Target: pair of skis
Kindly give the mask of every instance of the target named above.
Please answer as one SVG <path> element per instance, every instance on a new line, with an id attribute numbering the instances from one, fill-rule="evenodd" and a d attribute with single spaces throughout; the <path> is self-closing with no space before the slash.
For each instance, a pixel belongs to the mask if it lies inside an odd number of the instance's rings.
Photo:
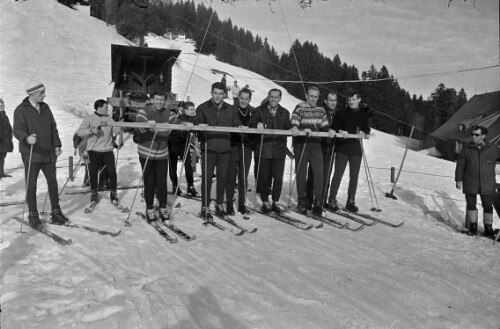
<path id="1" fill-rule="evenodd" d="M 216 216 L 217 218 L 226 222 L 232 226 L 230 227 L 226 227 L 217 223 L 213 219 L 207 221 L 203 216 L 202 218 L 201 213 L 199 217 L 203 219 L 205 225 L 211 225 L 221 230 L 226 230 L 237 236 L 241 235 L 245 233 L 254 233 L 257 231 L 257 227 L 253 226 L 248 227 L 250 226 L 247 225 L 243 226 L 235 221 L 230 217 L 227 215 Z"/>
<path id="2" fill-rule="evenodd" d="M 196 235 L 190 235 L 186 233 L 178 227 L 171 222 L 163 222 L 158 219 L 147 223 L 154 227 L 156 231 L 170 243 L 176 243 L 178 242 L 177 238 L 172 236 L 166 232 L 163 228 L 164 226 L 170 230 L 185 241 L 192 241 L 196 239 Z M 145 213 L 141 212 L 135 212 L 138 216 L 147 221 Z"/>

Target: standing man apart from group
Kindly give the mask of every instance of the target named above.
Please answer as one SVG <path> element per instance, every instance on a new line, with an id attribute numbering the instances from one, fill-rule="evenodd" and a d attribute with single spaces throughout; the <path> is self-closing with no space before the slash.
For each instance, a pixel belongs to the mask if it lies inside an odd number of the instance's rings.
<path id="1" fill-rule="evenodd" d="M 238 178 L 238 211 L 242 214 L 247 214 L 248 210 L 245 204 L 246 200 L 247 180 L 252 158 L 253 140 L 253 136 L 249 134 L 237 133 L 231 133 L 231 156 L 226 185 L 226 199 L 227 203 L 226 212 L 229 215 L 234 215 L 233 199 L 236 183 L 236 178 Z M 242 89 L 239 93 L 238 103 L 234 107 L 238 115 L 242 126 L 248 127 L 254 110 L 249 104 L 253 93 L 247 89 Z"/>
<path id="2" fill-rule="evenodd" d="M 207 221 L 213 220 L 209 207 L 212 183 L 215 168 L 217 168 L 216 199 L 215 214 L 220 217 L 225 215 L 225 211 L 223 206 L 226 183 L 226 178 L 231 158 L 231 133 L 225 132 L 211 131 L 213 132 L 200 132 L 202 164 L 202 201 L 201 216 Z M 241 125 L 238 114 L 236 109 L 223 101 L 224 95 L 224 86 L 218 81 L 211 86 L 211 98 L 197 107 L 195 123 L 201 126 L 222 127 L 237 127 Z"/>
<path id="3" fill-rule="evenodd" d="M 5 112 L 5 105 L 3 99 L 0 98 L 0 178 L 12 177 L 4 172 L 4 166 L 5 160 L 7 153 L 8 153 L 13 151 L 13 147 L 12 138 L 13 138 L 12 129 L 9 119 Z"/>
<path id="4" fill-rule="evenodd" d="M 42 82 L 28 82 L 26 90 L 28 95 L 14 111 L 14 124 L 13 131 L 14 135 L 19 142 L 19 149 L 25 169 L 26 189 L 26 199 L 29 211 L 28 219 L 31 226 L 38 229 L 42 226 L 37 207 L 37 200 L 36 196 L 38 175 L 42 170 L 47 182 L 52 211 L 52 224 L 64 225 L 68 220 L 63 214 L 59 204 L 58 185 L 56 175 L 56 165 L 57 157 L 61 155 L 61 141 L 59 136 L 56 122 L 49 106 L 43 101 L 46 96 L 46 89 Z"/>
<path id="5" fill-rule="evenodd" d="M 82 138 L 87 139 L 86 144 L 86 149 L 89 159 L 89 176 L 91 189 L 90 202 L 96 202 L 99 200 L 98 189 L 98 177 L 102 162 L 104 165 L 104 169 L 107 173 L 107 178 L 109 179 L 110 199 L 114 204 L 118 203 L 118 199 L 116 190 L 117 182 L 117 177 L 115 165 L 115 160 L 113 150 L 113 134 L 119 134 L 121 129 L 118 127 L 112 127 L 107 125 L 115 122 L 108 114 L 108 104 L 103 98 L 95 101 L 94 106 L 95 112 L 84 119 L 76 134 Z"/>
<path id="6" fill-rule="evenodd" d="M 488 133 L 488 128 L 481 126 L 474 126 L 472 129 L 472 141 L 464 146 L 461 151 L 458 158 L 455 174 L 456 188 L 463 189 L 466 201 L 466 217 L 465 226 L 468 230 L 468 235 L 477 235 L 478 211 L 476 207 L 477 197 L 479 193 L 482 202 L 483 212 L 484 235 L 493 235 L 494 233 L 492 226 L 493 220 L 493 204 L 495 196 L 496 180 L 495 165 L 500 159 L 500 146 L 492 144 L 485 140 Z"/>
<path id="7" fill-rule="evenodd" d="M 240 88 L 238 85 L 238 83 L 235 79 L 233 86 L 232 85 L 231 90 L 233 101 L 233 105 L 236 106 L 238 105 L 239 93 L 241 89 Z"/>
<path id="8" fill-rule="evenodd" d="M 255 161 L 254 166 L 256 166 L 257 192 L 260 195 L 262 202 L 261 212 L 268 213 L 272 211 L 279 214 L 282 210 L 278 205 L 280 198 L 282 189 L 287 145 L 287 136 L 279 135 L 264 134 L 258 138 L 258 143 L 255 149 Z M 264 102 L 260 107 L 256 109 L 249 123 L 249 127 L 261 129 L 269 129 L 288 130 L 292 129 L 289 111 L 280 105 L 282 94 L 281 90 L 277 89 L 271 89 L 268 93 L 267 102 Z M 269 196 L 271 190 L 272 204 L 269 204 Z"/>
<path id="9" fill-rule="evenodd" d="M 159 131 L 155 129 L 157 123 L 169 123 L 170 115 L 170 110 L 165 108 L 165 95 L 160 92 L 153 92 L 153 103 L 147 105 L 139 111 L 136 117 L 136 122 L 148 123 L 150 128 L 139 128 L 137 133 L 138 137 L 138 148 L 139 158 L 143 172 L 144 188 L 144 196 L 146 204 L 146 218 L 148 222 L 156 220 L 154 208 L 154 198 L 156 193 L 160 205 L 159 218 L 162 221 L 169 220 L 169 213 L 167 209 L 167 192 L 168 156 L 168 139 L 169 131 Z"/>
<path id="10" fill-rule="evenodd" d="M 321 137 L 298 136 L 294 138 L 294 151 L 296 163 L 296 175 L 298 199 L 297 211 L 302 214 L 306 214 L 309 207 L 306 196 L 307 188 L 307 180 L 308 165 L 312 167 L 313 178 L 314 202 L 312 211 L 314 215 L 321 216 L 323 211 L 323 203 L 322 199 L 323 189 L 323 164 L 322 141 Z M 308 101 L 298 104 L 292 114 L 291 122 L 296 132 L 300 129 L 308 133 L 315 131 L 329 132 L 331 138 L 335 137 L 335 130 L 331 129 L 324 109 L 323 107 L 317 105 L 320 94 L 319 88 L 315 86 L 310 86 L 307 91 L 306 97 Z"/>
<path id="11" fill-rule="evenodd" d="M 361 142 L 363 138 L 369 138 L 370 131 L 368 113 L 368 106 L 360 104 L 361 98 L 357 90 L 349 90 L 347 94 L 347 107 L 341 110 L 337 113 L 333 122 L 333 129 L 339 132 L 344 138 L 338 138 L 335 145 L 335 164 L 334 175 L 332 179 L 330 195 L 328 202 L 328 209 L 334 212 L 340 210 L 336 199 L 338 191 L 347 163 L 349 163 L 349 177 L 348 194 L 346 206 L 347 210 L 355 213 L 359 210 L 355 203 L 355 197 L 357 189 L 359 172 L 363 155 Z M 347 139 L 347 134 L 359 134 L 360 139 Z"/>

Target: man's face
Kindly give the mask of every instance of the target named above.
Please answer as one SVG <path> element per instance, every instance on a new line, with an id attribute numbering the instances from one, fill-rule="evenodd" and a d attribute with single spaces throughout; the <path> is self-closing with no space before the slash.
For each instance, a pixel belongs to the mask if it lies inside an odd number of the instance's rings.
<path id="1" fill-rule="evenodd" d="M 42 90 L 36 92 L 32 94 L 31 93 L 31 98 L 36 102 L 38 103 L 43 102 L 44 98 L 46 97 L 45 90 L 46 89 L 42 89 Z"/>
<path id="2" fill-rule="evenodd" d="M 106 102 L 102 107 L 98 107 L 96 111 L 98 114 L 103 115 L 107 115 L 108 113 L 108 105 Z"/>
<path id="3" fill-rule="evenodd" d="M 361 99 L 356 93 L 356 95 L 349 97 L 348 98 L 348 106 L 353 109 L 357 109 L 359 108 L 359 104 L 361 100 Z"/>
<path id="4" fill-rule="evenodd" d="M 274 108 L 277 107 L 281 99 L 281 97 L 280 92 L 276 91 L 272 91 L 271 93 L 270 91 L 268 98 L 269 98 L 269 102 L 270 106 Z"/>
<path id="5" fill-rule="evenodd" d="M 190 106 L 186 109 L 184 109 L 184 112 L 186 116 L 193 117 L 196 113 L 195 107 L 194 106 Z"/>
<path id="6" fill-rule="evenodd" d="M 153 104 L 156 109 L 159 110 L 163 108 L 165 103 L 165 96 L 161 95 L 155 95 L 153 99 Z"/>
<path id="7" fill-rule="evenodd" d="M 212 92 L 211 93 L 213 102 L 218 105 L 219 104 L 221 103 L 224 97 L 224 90 L 220 89 L 214 88 Z"/>
<path id="8" fill-rule="evenodd" d="M 337 95 L 335 95 L 329 94 L 326 101 L 326 104 L 329 109 L 335 109 L 337 105 Z"/>
<path id="9" fill-rule="evenodd" d="M 248 106 L 251 99 L 250 95 L 248 93 L 242 92 L 244 93 L 240 93 L 239 98 L 239 106 L 244 109 L 245 108 Z"/>
<path id="10" fill-rule="evenodd" d="M 472 139 L 473 143 L 477 144 L 481 144 L 483 143 L 486 136 L 482 134 L 481 129 L 476 129 L 478 130 L 473 130 L 471 134 L 472 134 Z"/>
<path id="11" fill-rule="evenodd" d="M 307 100 L 308 104 L 312 107 L 315 107 L 319 98 L 319 91 L 315 90 L 309 90 L 307 93 Z"/>

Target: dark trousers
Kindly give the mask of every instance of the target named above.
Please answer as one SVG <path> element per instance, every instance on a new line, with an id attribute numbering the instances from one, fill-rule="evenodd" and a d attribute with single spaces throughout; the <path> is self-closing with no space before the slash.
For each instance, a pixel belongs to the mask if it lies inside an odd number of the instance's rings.
<path id="1" fill-rule="evenodd" d="M 493 194 L 485 195 L 480 195 L 481 200 L 484 213 L 493 213 L 493 204 L 495 196 L 494 192 Z M 466 201 L 466 209 L 469 210 L 477 210 L 476 205 L 477 199 L 477 195 L 475 194 L 467 194 L 465 195 Z"/>
<path id="2" fill-rule="evenodd" d="M 252 159 L 252 151 L 250 147 L 246 146 L 232 146 L 231 153 L 230 164 L 228 170 L 226 181 L 226 200 L 228 204 L 232 202 L 236 183 L 236 179 L 238 176 L 238 205 L 241 206 L 245 205 L 246 195 L 246 188 L 248 185 L 248 175 Z"/>
<path id="3" fill-rule="evenodd" d="M 27 181 L 27 200 L 29 211 L 37 211 L 37 181 L 40 171 L 42 171 L 46 179 L 48 187 L 49 196 L 51 204 L 52 209 L 58 208 L 59 204 L 58 185 L 56 175 L 56 167 L 55 163 L 32 163 L 29 172 L 29 179 L 28 177 L 29 155 L 21 156 L 25 167 L 25 181 Z"/>
<path id="4" fill-rule="evenodd" d="M 3 175 L 4 173 L 4 164 L 7 153 L 1 152 L 0 153 L 0 175 Z"/>
<path id="5" fill-rule="evenodd" d="M 285 158 L 276 158 L 270 159 L 262 158 L 260 161 L 260 167 L 257 180 L 257 191 L 260 195 L 263 202 L 267 202 L 270 190 L 272 185 L 272 202 L 278 202 L 280 198 L 283 184 L 283 176 L 285 164 Z"/>
<path id="6" fill-rule="evenodd" d="M 323 155 L 321 149 L 315 145 L 299 144 L 294 147 L 296 174 L 297 190 L 299 202 L 306 202 L 307 184 L 307 177 L 308 167 L 310 167 L 313 173 L 312 177 L 313 181 L 313 192 L 316 198 L 321 198 L 323 187 Z M 305 149 L 303 150 L 304 145 L 305 145 Z"/>
<path id="7" fill-rule="evenodd" d="M 173 185 L 174 190 L 177 185 L 178 185 L 177 168 L 178 159 L 184 160 L 184 154 L 186 150 L 185 145 L 171 144 L 169 146 L 169 156 L 170 170 L 169 175 Z M 184 164 L 184 171 L 188 186 L 193 186 L 194 181 L 193 176 L 193 170 L 190 152 L 188 148 L 186 158 Z"/>
<path id="8" fill-rule="evenodd" d="M 144 172 L 144 196 L 147 209 L 152 209 L 154 205 L 154 198 L 155 192 L 160 204 L 160 208 L 165 208 L 167 204 L 167 186 L 168 164 L 167 159 L 157 160 L 148 159 L 147 164 L 145 158 L 139 157 L 142 169 Z"/>
<path id="9" fill-rule="evenodd" d="M 335 157 L 335 161 L 334 168 L 335 166 L 334 175 L 331 184 L 330 198 L 336 198 L 337 194 L 347 163 L 349 163 L 349 175 L 348 196 L 355 196 L 357 188 L 358 181 L 358 177 L 361 165 L 362 155 L 358 155 L 350 156 L 343 153 L 336 153 Z"/>
<path id="10" fill-rule="evenodd" d="M 330 177 L 333 170 L 334 156 L 335 153 L 323 153 L 323 185 L 321 197 L 321 201 L 322 203 L 326 202 L 327 197 L 330 185 Z M 313 171 L 311 166 L 309 166 L 307 176 L 307 201 L 309 205 L 312 205 L 314 201 L 314 184 Z"/>
<path id="11" fill-rule="evenodd" d="M 113 151 L 105 152 L 88 151 L 89 159 L 89 174 L 91 189 L 96 191 L 98 188 L 98 180 L 99 172 L 103 167 L 105 172 L 106 170 L 107 175 L 106 176 L 109 181 L 109 190 L 116 190 L 117 182 L 117 177 L 115 165 L 115 160 Z"/>
<path id="12" fill-rule="evenodd" d="M 202 196 L 202 207 L 209 207 L 210 201 L 212 183 L 215 167 L 216 169 L 217 180 L 216 187 L 216 204 L 220 205 L 223 204 L 227 172 L 229 165 L 231 156 L 231 152 L 218 153 L 218 152 L 207 151 L 206 158 L 205 157 L 205 151 L 202 149 L 202 182 L 201 186 L 202 190 L 201 192 Z"/>

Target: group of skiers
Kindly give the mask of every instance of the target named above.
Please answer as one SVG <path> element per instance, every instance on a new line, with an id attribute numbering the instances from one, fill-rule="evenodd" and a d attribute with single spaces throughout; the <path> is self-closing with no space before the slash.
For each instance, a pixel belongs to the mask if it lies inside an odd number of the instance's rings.
<path id="1" fill-rule="evenodd" d="M 189 151 L 195 139 L 199 139 L 199 155 L 201 159 L 201 216 L 207 221 L 213 220 L 210 208 L 212 182 L 216 172 L 215 216 L 235 215 L 233 200 L 236 187 L 238 192 L 237 211 L 243 214 L 251 212 L 246 203 L 249 170 L 253 159 L 257 193 L 262 201 L 261 212 L 279 214 L 284 210 L 279 205 L 282 189 L 286 154 L 295 159 L 298 203 L 296 209 L 299 213 L 306 214 L 310 211 L 320 217 L 325 207 L 334 212 L 339 210 L 337 195 L 347 163 L 350 167 L 346 209 L 355 214 L 358 210 L 355 201 L 359 173 L 363 152 L 362 138 L 369 138 L 370 131 L 367 106 L 361 103 L 361 97 L 356 90 L 348 91 L 346 108 L 338 108 L 338 95 L 333 92 L 327 93 L 322 105 L 319 87 L 311 86 L 307 89 L 306 101 L 299 103 L 291 113 L 281 105 L 282 92 L 278 89 L 271 89 L 262 104 L 256 108 L 251 107 L 252 91 L 246 88 L 240 90 L 233 106 L 225 102 L 226 88 L 223 83 L 217 82 L 211 85 L 211 98 L 197 107 L 191 102 L 183 102 L 176 114 L 165 106 L 165 95 L 159 92 L 151 94 L 152 102 L 137 112 L 136 121 L 148 124 L 143 128 L 136 129 L 134 139 L 137 145 L 144 186 L 144 197 L 146 204 L 146 219 L 151 222 L 157 220 L 168 221 L 170 213 L 167 209 L 167 179 L 169 167 L 173 193 L 181 194 L 177 174 L 178 159 L 183 161 L 188 188 L 187 192 L 193 196 L 199 195 L 194 186 L 192 162 Z M 52 211 L 52 223 L 64 225 L 68 220 L 60 209 L 55 163 L 62 150 L 56 122 L 48 105 L 44 103 L 45 87 L 41 82 L 30 82 L 26 89 L 28 95 L 14 112 L 13 134 L 19 141 L 19 148 L 25 168 L 26 188 L 26 199 L 29 210 L 28 218 L 30 225 L 36 228 L 41 227 L 36 198 L 37 177 L 42 170 L 47 181 Z M 116 166 L 113 150 L 116 146 L 113 137 L 122 129 L 111 124 L 115 121 L 108 115 L 108 103 L 104 100 L 96 100 L 94 106 L 95 112 L 83 120 L 75 135 L 86 140 L 85 152 L 89 159 L 90 200 L 97 203 L 99 171 L 106 170 L 111 202 L 118 203 Z M 492 209 L 488 196 L 491 186 L 483 184 L 483 176 L 465 169 L 471 167 L 470 161 L 479 172 L 485 169 L 489 174 L 493 169 L 493 179 L 484 179 L 488 183 L 494 180 L 494 167 L 488 165 L 493 158 L 500 158 L 499 148 L 483 142 L 487 131 L 485 127 L 474 127 L 472 144 L 465 148 L 459 157 L 456 176 L 457 188 L 462 188 L 462 182 L 467 201 L 467 222 L 473 235 L 477 229 L 476 195 L 480 193 L 485 209 L 485 229 L 491 234 Z M 158 123 L 173 123 L 187 126 L 228 127 L 247 127 L 261 129 L 264 134 L 231 133 L 218 128 L 196 133 L 188 130 L 157 130 Z M 287 147 L 288 136 L 266 133 L 266 129 L 289 130 L 293 138 L 293 154 Z M 1 177 L 7 177 L 3 171 L 3 160 L 7 151 L 0 150 Z M 309 137 L 310 132 L 327 132 L 329 137 Z M 0 119 L 5 120 L 3 101 L 0 101 Z M 155 212 L 154 204 L 155 196 L 159 203 L 159 211 Z M 360 138 L 346 138 L 350 134 L 357 134 Z"/>

